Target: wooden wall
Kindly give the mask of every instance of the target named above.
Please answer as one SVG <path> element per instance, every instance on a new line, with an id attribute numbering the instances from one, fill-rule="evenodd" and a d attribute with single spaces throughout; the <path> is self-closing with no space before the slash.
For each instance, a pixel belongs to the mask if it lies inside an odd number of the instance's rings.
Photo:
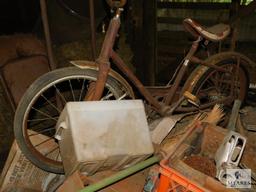
<path id="1" fill-rule="evenodd" d="M 201 3 L 206 1 L 186 1 L 185 3 L 180 1 L 146 0 L 131 0 L 131 5 L 132 9 L 131 20 L 135 21 L 133 26 L 135 29 L 136 33 L 132 33 L 136 40 L 137 41 L 133 41 L 133 49 L 135 56 L 135 60 L 134 60 L 138 76 L 145 82 L 151 84 L 156 82 L 160 84 L 166 83 L 188 49 L 190 44 L 189 40 L 189 34 L 184 31 L 182 24 L 183 19 L 189 17 L 196 20 L 203 25 L 210 26 L 221 22 L 228 23 L 237 13 L 241 8 L 242 10 L 245 6 L 239 6 L 240 0 L 235 0 L 224 3 L 215 3 L 221 1 L 207 1 L 209 3 Z M 250 16 L 243 17 L 237 25 L 236 30 L 238 35 L 236 40 L 239 40 L 234 44 L 239 52 L 241 50 L 249 56 L 254 58 L 252 53 L 256 51 L 251 49 L 256 41 L 256 27 L 255 23 L 256 19 L 256 15 L 254 11 Z M 224 48 L 229 49 L 232 44 L 231 42 L 232 36 L 226 40 Z M 155 7 L 156 11 L 145 11 L 145 8 L 153 8 L 154 1 L 156 3 Z M 147 56 L 147 59 L 142 58 Z"/>

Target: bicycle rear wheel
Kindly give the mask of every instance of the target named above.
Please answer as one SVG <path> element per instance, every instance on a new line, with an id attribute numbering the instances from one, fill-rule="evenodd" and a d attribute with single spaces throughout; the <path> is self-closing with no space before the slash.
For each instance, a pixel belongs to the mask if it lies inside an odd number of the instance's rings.
<path id="1" fill-rule="evenodd" d="M 211 68 L 203 66 L 198 67 L 191 75 L 187 81 L 185 85 L 183 90 L 186 90 L 197 96 L 200 101 L 201 108 L 208 107 L 212 103 L 217 103 L 221 104 L 228 105 L 232 104 L 235 99 L 239 99 L 243 102 L 246 98 L 249 85 L 249 76 L 247 71 L 241 59 L 239 65 L 237 65 L 239 60 L 235 57 L 228 58 L 224 58 L 219 60 L 213 60 L 215 65 L 222 67 L 232 73 L 227 73 L 215 70 Z M 233 98 L 229 100 L 224 103 L 223 100 L 231 95 L 232 97 L 231 93 L 233 93 Z"/>
<path id="2" fill-rule="evenodd" d="M 14 126 L 14 133 L 18 144 L 24 154 L 33 164 L 46 171 L 56 173 L 64 173 L 64 171 L 60 155 L 58 143 L 56 139 L 54 139 L 55 131 L 55 126 L 58 120 L 58 118 L 66 102 L 73 101 L 82 101 L 85 97 L 90 84 L 96 81 L 97 77 L 97 71 L 86 69 L 82 69 L 74 67 L 69 67 L 55 70 L 42 76 L 31 85 L 24 95 L 15 113 Z M 126 95 L 127 90 L 116 80 L 112 77 L 109 76 L 104 89 L 102 100 L 112 100 L 121 99 L 123 95 Z"/>

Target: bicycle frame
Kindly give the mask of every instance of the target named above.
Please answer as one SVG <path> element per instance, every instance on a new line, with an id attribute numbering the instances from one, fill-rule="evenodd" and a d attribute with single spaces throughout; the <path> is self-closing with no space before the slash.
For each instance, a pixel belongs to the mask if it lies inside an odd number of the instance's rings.
<path id="1" fill-rule="evenodd" d="M 184 76 L 185 72 L 189 65 L 190 61 L 197 61 L 199 64 L 206 65 L 220 71 L 231 73 L 231 72 L 227 70 L 220 67 L 205 63 L 201 60 L 195 57 L 194 55 L 198 48 L 199 42 L 203 39 L 200 37 L 195 41 L 194 41 L 189 51 L 183 60 L 181 67 L 177 75 L 171 88 L 168 92 L 167 96 L 164 101 L 164 103 L 161 103 L 155 98 L 152 95 L 141 82 L 127 66 L 124 62 L 119 56 L 113 49 L 114 44 L 120 25 L 120 19 L 121 9 L 118 9 L 116 15 L 111 19 L 102 47 L 101 51 L 97 60 L 96 61 L 99 67 L 99 71 L 97 80 L 95 84 L 91 84 L 89 89 L 92 90 L 86 98 L 88 100 L 98 100 L 101 98 L 110 68 L 110 64 L 109 59 L 111 58 L 116 66 L 123 72 L 136 87 L 139 91 L 149 103 L 153 106 L 156 111 L 162 115 L 166 114 L 166 113 L 170 114 L 170 110 L 174 107 L 178 107 L 177 102 L 175 105 L 174 98 L 175 94 L 179 87 L 181 81 Z M 181 98 L 179 98 L 179 102 L 181 102 Z"/>

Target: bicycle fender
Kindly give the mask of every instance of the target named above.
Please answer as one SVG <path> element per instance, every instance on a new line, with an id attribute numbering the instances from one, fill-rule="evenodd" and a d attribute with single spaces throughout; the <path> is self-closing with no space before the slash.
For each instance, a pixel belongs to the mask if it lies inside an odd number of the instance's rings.
<path id="1" fill-rule="evenodd" d="M 239 53 L 230 51 L 231 52 L 222 52 L 209 57 L 209 58 L 205 60 L 208 63 L 213 65 L 223 60 L 240 58 L 241 63 L 245 66 L 249 73 L 254 68 L 256 68 L 256 63 L 244 55 Z M 200 78 L 209 68 L 210 67 L 199 65 L 201 66 L 196 67 L 193 71 L 189 77 L 186 81 L 182 90 L 181 93 L 183 93 L 186 91 L 192 91 L 194 87 L 197 83 Z"/>
<path id="2" fill-rule="evenodd" d="M 109 75 L 116 80 L 123 86 L 125 87 L 125 89 L 129 91 L 129 95 L 133 98 L 135 98 L 135 96 L 132 88 L 126 80 L 118 73 L 112 69 L 110 69 Z M 75 61 L 70 61 L 71 64 L 79 68 L 84 69 L 88 69 L 92 70 L 97 71 L 99 70 L 98 66 L 95 62 L 84 60 L 73 60 Z"/>

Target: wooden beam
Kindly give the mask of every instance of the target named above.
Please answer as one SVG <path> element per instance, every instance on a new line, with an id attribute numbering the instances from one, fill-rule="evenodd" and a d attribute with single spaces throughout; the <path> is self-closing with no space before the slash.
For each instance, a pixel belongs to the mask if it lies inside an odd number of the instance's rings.
<path id="1" fill-rule="evenodd" d="M 197 9 L 212 10 L 225 9 L 229 9 L 230 3 L 192 3 L 170 2 L 162 2 L 158 1 L 157 4 L 157 8 L 162 9 Z"/>

